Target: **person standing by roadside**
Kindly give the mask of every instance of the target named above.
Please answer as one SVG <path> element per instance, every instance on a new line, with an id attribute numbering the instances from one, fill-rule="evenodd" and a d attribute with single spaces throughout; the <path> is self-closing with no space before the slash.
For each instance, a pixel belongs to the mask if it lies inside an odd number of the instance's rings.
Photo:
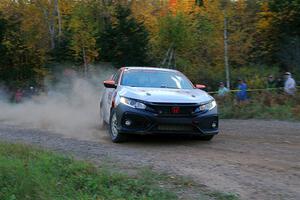
<path id="1" fill-rule="evenodd" d="M 17 92 L 16 90 L 14 101 L 15 99 L 15 103 L 20 103 L 21 102 L 23 97 L 23 93 L 21 89 L 17 89 Z"/>
<path id="2" fill-rule="evenodd" d="M 219 98 L 220 97 L 224 97 L 229 93 L 229 89 L 225 87 L 224 83 L 222 82 L 220 82 L 218 93 Z"/>
<path id="3" fill-rule="evenodd" d="M 3 86 L 0 85 L 0 103 L 2 101 L 6 101 L 7 99 L 7 88 Z"/>
<path id="4" fill-rule="evenodd" d="M 240 102 L 244 102 L 248 99 L 247 92 L 248 87 L 246 83 L 240 78 L 239 80 L 238 78 L 238 83 L 237 90 L 238 88 L 237 97 L 237 101 Z"/>
<path id="5" fill-rule="evenodd" d="M 286 94 L 291 95 L 295 95 L 296 91 L 296 83 L 294 79 L 292 78 L 292 74 L 290 72 L 286 72 L 284 75 L 285 82 L 284 85 L 284 90 Z"/>
<path id="6" fill-rule="evenodd" d="M 270 75 L 268 78 L 267 85 L 267 89 L 272 90 L 270 89 L 275 89 L 277 85 L 276 80 L 275 80 L 273 75 Z"/>

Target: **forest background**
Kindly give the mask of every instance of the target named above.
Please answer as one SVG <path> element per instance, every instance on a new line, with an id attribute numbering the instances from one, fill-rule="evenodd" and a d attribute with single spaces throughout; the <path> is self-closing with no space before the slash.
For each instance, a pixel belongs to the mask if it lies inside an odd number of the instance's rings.
<path id="1" fill-rule="evenodd" d="M 65 69 L 64 63 L 72 63 L 73 69 L 87 75 L 91 73 L 91 66 L 100 62 L 110 62 L 117 68 L 124 66 L 157 66 L 175 68 L 183 72 L 194 82 L 208 85 L 208 90 L 216 90 L 220 81 L 226 81 L 226 74 L 225 69 L 227 56 L 232 89 L 236 84 L 236 79 L 240 77 L 246 80 L 250 88 L 265 88 L 268 75 L 272 74 L 276 77 L 281 77 L 284 71 L 291 71 L 299 81 L 300 75 L 300 0 L 177 0 L 29 0 L 1 0 L 0 7 L 0 84 L 12 89 L 33 85 L 42 86 L 46 77 L 51 77 L 58 71 L 62 73 Z M 229 51 L 225 52 L 226 43 Z"/>

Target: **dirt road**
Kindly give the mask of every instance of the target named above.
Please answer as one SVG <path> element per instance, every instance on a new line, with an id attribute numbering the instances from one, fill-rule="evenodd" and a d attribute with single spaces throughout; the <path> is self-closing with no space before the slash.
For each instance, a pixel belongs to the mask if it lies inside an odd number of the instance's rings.
<path id="1" fill-rule="evenodd" d="M 173 172 L 177 174 L 190 177 L 198 183 L 206 185 L 210 188 L 222 191 L 238 193 L 242 199 L 300 199 L 300 123 L 273 121 L 249 120 L 245 121 L 241 120 L 223 120 L 221 123 L 221 134 L 211 142 L 204 142 L 192 140 L 187 138 L 135 137 L 129 142 L 122 144 L 112 144 L 108 138 L 107 133 L 94 130 L 87 130 L 87 132 L 73 137 L 71 133 L 64 135 L 54 134 L 49 131 L 35 130 L 7 125 L 0 125 L 0 140 L 11 141 L 15 142 L 19 141 L 32 144 L 37 144 L 44 147 L 70 153 L 85 159 L 100 160 L 107 156 L 114 160 L 120 161 L 129 167 L 132 166 L 151 166 L 155 169 L 165 171 Z"/>

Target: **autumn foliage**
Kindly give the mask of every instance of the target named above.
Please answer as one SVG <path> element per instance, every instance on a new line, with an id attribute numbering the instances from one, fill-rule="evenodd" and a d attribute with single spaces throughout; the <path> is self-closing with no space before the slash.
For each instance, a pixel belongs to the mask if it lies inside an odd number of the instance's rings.
<path id="1" fill-rule="evenodd" d="M 44 77 L 52 73 L 51 68 L 51 63 L 60 63 L 68 61 L 76 64 L 82 72 L 89 73 L 89 64 L 100 61 L 111 62 L 117 67 L 125 65 L 142 65 L 161 66 L 167 64 L 184 72 L 194 81 L 208 84 L 212 86 L 225 79 L 224 60 L 224 19 L 228 25 L 229 63 L 233 79 L 240 74 L 246 74 L 249 80 L 262 71 L 269 72 L 277 72 L 287 70 L 300 74 L 300 5 L 299 0 L 282 1 L 278 0 L 145 0 L 44 0 L 1 0 L 0 9 L 0 82 L 9 86 L 35 84 L 41 84 Z M 165 59 L 168 54 L 171 59 Z"/>

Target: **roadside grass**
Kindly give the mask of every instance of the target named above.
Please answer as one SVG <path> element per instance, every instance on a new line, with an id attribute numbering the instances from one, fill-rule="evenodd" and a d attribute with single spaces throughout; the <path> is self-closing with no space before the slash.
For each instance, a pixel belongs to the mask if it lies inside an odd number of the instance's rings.
<path id="1" fill-rule="evenodd" d="M 187 199 L 208 200 L 239 200 L 239 196 L 233 193 L 228 193 L 216 191 L 212 191 L 207 188 L 207 186 L 197 183 L 190 178 L 189 177 L 177 176 L 165 173 L 157 173 L 152 170 L 148 168 L 143 168 L 140 172 L 142 176 L 153 181 L 158 180 L 160 181 L 158 182 L 160 186 L 161 187 L 169 189 L 167 190 L 175 191 L 176 194 L 179 199 Z M 184 194 L 184 196 L 181 195 Z"/>
<path id="2" fill-rule="evenodd" d="M 271 119 L 275 120 L 296 121 L 300 121 L 300 104 L 299 106 L 300 99 L 300 95 L 294 97 L 290 97 L 285 95 L 273 93 L 267 93 L 263 93 L 251 95 L 249 101 L 245 103 L 240 104 L 236 103 L 233 96 L 226 97 L 225 99 L 221 99 L 217 98 L 218 103 L 219 107 L 220 118 L 227 119 Z"/>
<path id="3" fill-rule="evenodd" d="M 18 199 L 27 200 L 70 199 L 143 199 L 145 200 L 152 199 L 158 199 L 167 200 L 176 199 L 176 194 L 156 186 L 155 181 L 157 180 L 144 177 L 130 177 L 121 173 L 111 172 L 107 169 L 97 168 L 89 163 L 81 161 L 76 161 L 72 159 L 52 153 L 22 145 L 0 144 L 0 200 L 13 200 Z"/>
<path id="4" fill-rule="evenodd" d="M 185 199 L 186 194 L 182 196 L 182 193 L 191 193 L 188 199 L 199 199 L 204 200 L 208 199 L 225 200 L 238 200 L 237 195 L 211 191 L 204 187 L 200 186 L 186 178 L 174 177 L 167 174 L 159 174 L 147 168 L 143 168 L 134 175 L 126 175 L 124 171 L 118 172 L 115 169 L 107 167 L 110 165 L 103 164 L 104 167 L 97 167 L 89 162 L 75 160 L 69 157 L 32 147 L 27 145 L 2 143 L 0 141 L 0 200 L 57 200 L 77 199 L 80 200 L 102 200 L 106 199 L 111 200 L 115 199 L 144 200 L 166 200 Z"/>

